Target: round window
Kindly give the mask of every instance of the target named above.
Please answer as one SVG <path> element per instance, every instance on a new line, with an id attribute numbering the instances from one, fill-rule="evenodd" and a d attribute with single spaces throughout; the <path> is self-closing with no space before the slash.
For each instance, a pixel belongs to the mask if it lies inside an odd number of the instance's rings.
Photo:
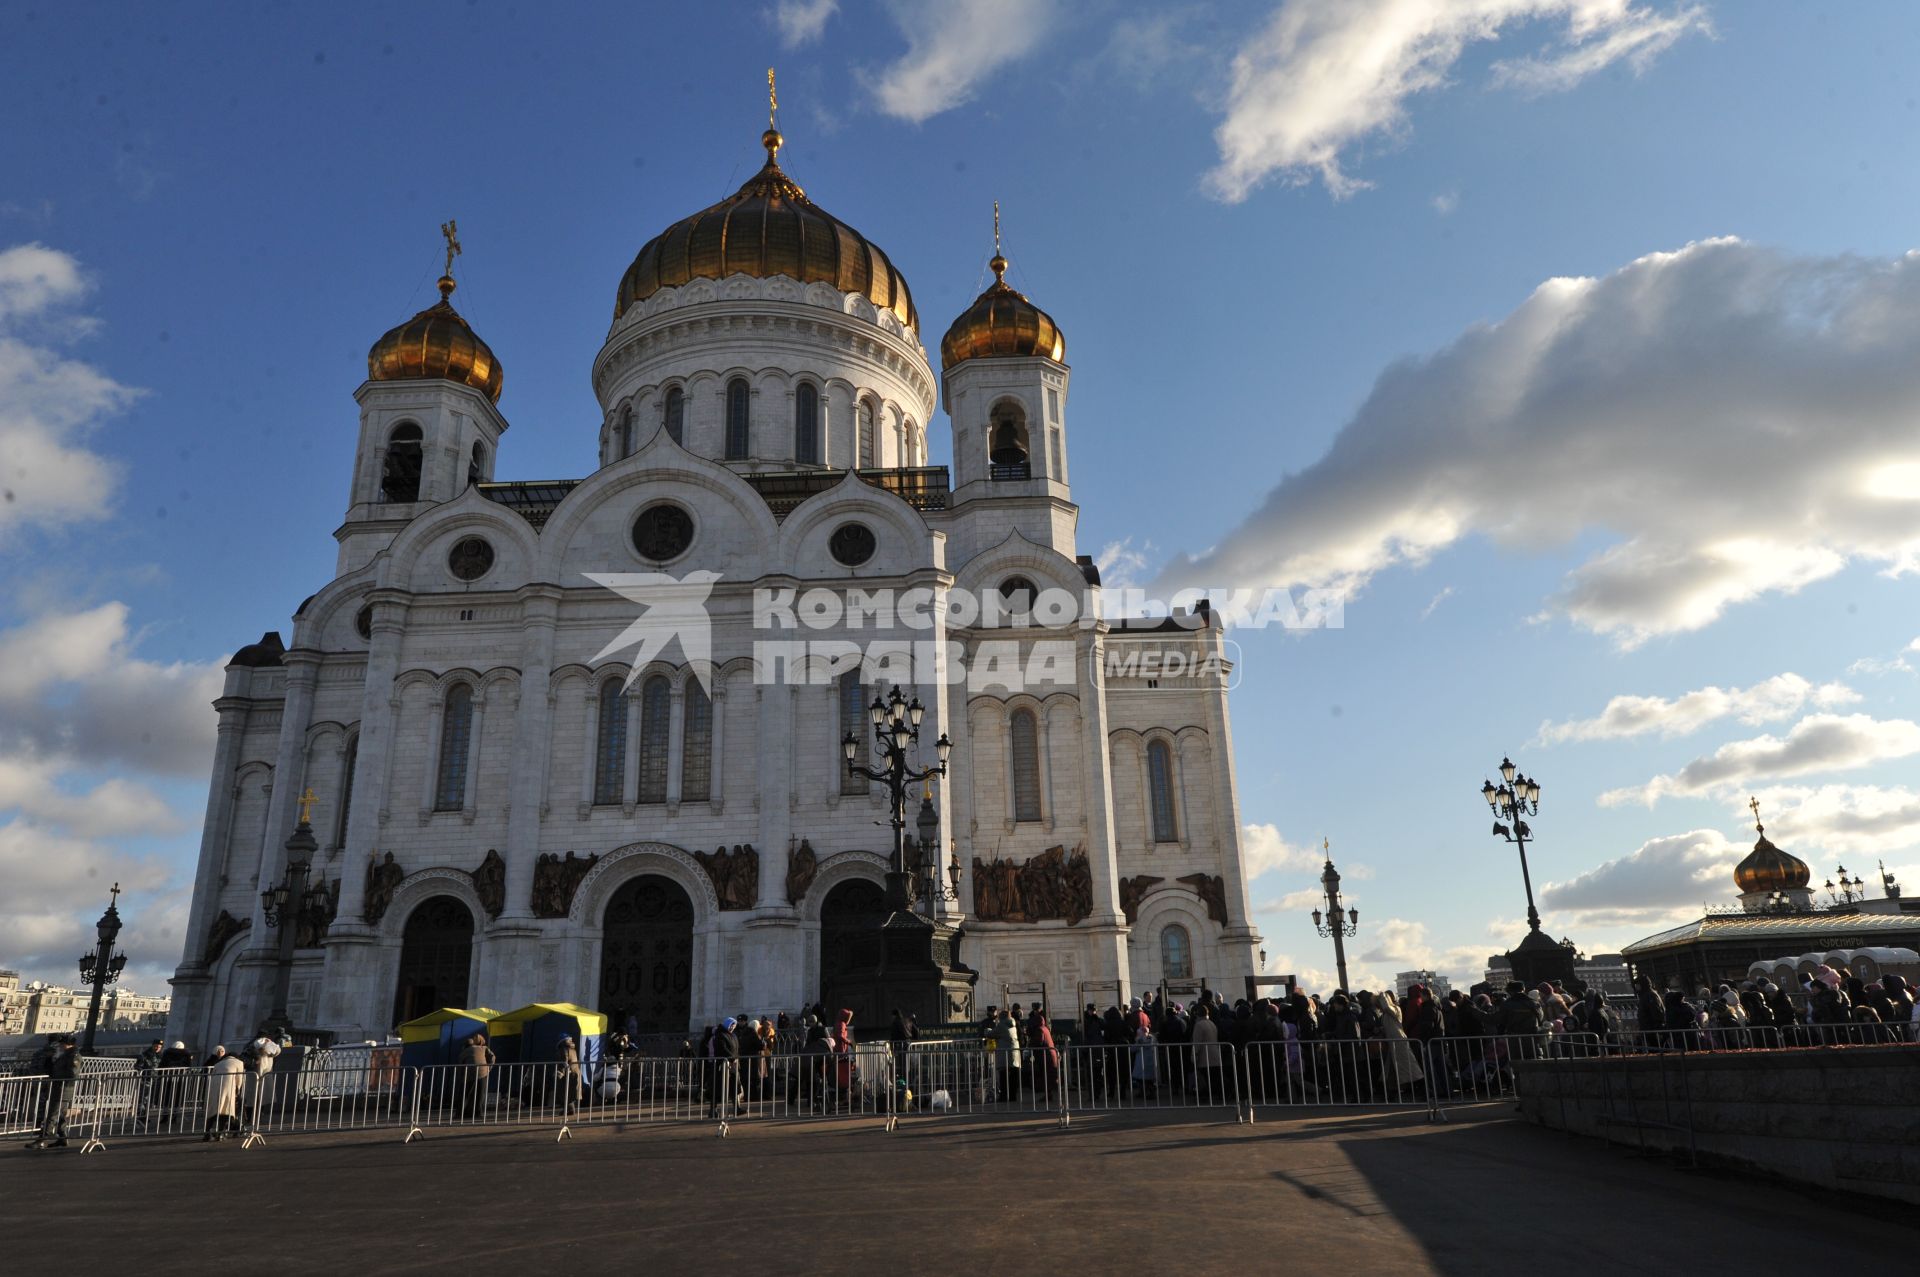
<path id="1" fill-rule="evenodd" d="M 370 604 L 359 609 L 354 622 L 356 631 L 362 639 L 370 641 L 372 634 L 372 625 L 373 613 Z"/>
<path id="2" fill-rule="evenodd" d="M 668 503 L 659 503 L 644 509 L 636 520 L 632 532 L 633 544 L 640 556 L 652 562 L 662 563 L 676 558 L 686 551 L 693 539 L 694 527 L 692 516 L 682 507 Z"/>
<path id="3" fill-rule="evenodd" d="M 485 575 L 494 564 L 495 556 L 491 545 L 481 537 L 471 536 L 460 539 L 451 549 L 448 560 L 450 572 L 458 579 L 464 581 L 474 581 Z"/>
<path id="4" fill-rule="evenodd" d="M 849 522 L 838 527 L 831 535 L 829 544 L 830 552 L 837 561 L 845 566 L 854 567 L 865 563 L 872 558 L 876 548 L 875 534 L 864 524 Z"/>

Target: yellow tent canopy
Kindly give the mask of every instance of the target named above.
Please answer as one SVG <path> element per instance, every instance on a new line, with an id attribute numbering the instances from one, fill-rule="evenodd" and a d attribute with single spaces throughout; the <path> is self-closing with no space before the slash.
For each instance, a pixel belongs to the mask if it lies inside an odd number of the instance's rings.
<path id="1" fill-rule="evenodd" d="M 461 1020 L 473 1022 L 472 1032 L 484 1031 L 500 1013 L 490 1008 L 480 1007 L 471 1009 L 443 1008 L 399 1025 L 398 1033 L 403 1043 L 408 1043 L 440 1040 L 446 1024 Z"/>

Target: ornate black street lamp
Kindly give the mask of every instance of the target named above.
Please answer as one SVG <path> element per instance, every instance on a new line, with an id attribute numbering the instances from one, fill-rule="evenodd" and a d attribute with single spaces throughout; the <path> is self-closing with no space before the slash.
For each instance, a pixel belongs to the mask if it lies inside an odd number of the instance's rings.
<path id="1" fill-rule="evenodd" d="M 307 883 L 312 858 L 318 847 L 310 822 L 311 811 L 317 800 L 310 787 L 298 801 L 299 817 L 295 831 L 287 842 L 287 878 L 280 884 L 261 892 L 267 926 L 278 929 L 278 950 L 273 1007 L 265 1024 L 282 1034 L 293 1028 L 288 1006 L 299 919 L 325 906 L 325 888 L 317 885 L 310 889 Z"/>
<path id="2" fill-rule="evenodd" d="M 1531 934 L 1540 932 L 1540 918 L 1534 902 L 1525 846 L 1532 832 L 1523 817 L 1537 815 L 1541 789 L 1537 782 L 1519 773 L 1510 759 L 1504 757 L 1499 769 L 1504 781 L 1498 788 L 1490 781 L 1484 782 L 1481 793 L 1497 817 L 1492 829 L 1493 834 L 1518 847 L 1527 900 L 1527 917 Z"/>
<path id="3" fill-rule="evenodd" d="M 890 911 L 911 911 L 916 894 L 906 848 L 906 794 L 911 784 L 946 774 L 952 744 L 944 733 L 934 742 L 938 760 L 933 766 L 917 770 L 909 761 L 910 751 L 917 744 L 925 710 L 917 697 L 909 703 L 896 685 L 886 700 L 876 697 L 868 712 L 883 763 L 879 768 L 868 768 L 858 763 L 858 741 L 850 731 L 843 739 L 842 748 L 849 774 L 862 776 L 885 785 L 889 794 L 893 847 L 887 882 L 887 904 Z"/>
<path id="4" fill-rule="evenodd" d="M 1343 940 L 1357 935 L 1357 908 L 1347 908 L 1343 915 L 1339 892 L 1340 877 L 1330 858 L 1330 840 L 1323 838 L 1323 851 L 1327 856 L 1321 880 L 1326 900 L 1326 912 L 1324 918 L 1320 909 L 1312 910 L 1313 923 L 1320 937 L 1333 939 L 1340 990 L 1347 990 L 1349 981 Z"/>
<path id="5" fill-rule="evenodd" d="M 1829 878 L 1824 885 L 1831 901 L 1836 905 L 1852 905 L 1857 901 L 1865 899 L 1864 879 L 1857 875 L 1850 878 L 1843 865 L 1838 867 L 1839 879 L 1838 884 Z"/>
<path id="6" fill-rule="evenodd" d="M 90 1055 L 94 1046 L 103 993 L 106 986 L 117 981 L 127 962 L 126 955 L 112 951 L 123 924 L 117 911 L 117 897 L 121 889 L 116 882 L 111 889 L 109 906 L 97 924 L 98 945 L 94 951 L 80 957 L 78 964 L 81 982 L 92 987 L 87 1024 L 80 1049 L 81 1056 Z"/>

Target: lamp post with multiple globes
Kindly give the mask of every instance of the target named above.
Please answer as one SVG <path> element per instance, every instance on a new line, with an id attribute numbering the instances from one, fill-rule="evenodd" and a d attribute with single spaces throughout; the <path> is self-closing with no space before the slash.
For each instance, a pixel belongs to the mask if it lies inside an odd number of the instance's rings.
<path id="1" fill-rule="evenodd" d="M 317 799 L 309 787 L 297 802 L 299 810 L 297 827 L 287 842 L 287 875 L 283 882 L 261 892 L 267 926 L 278 930 L 277 961 L 273 1005 L 265 1024 L 278 1033 L 290 1033 L 292 1022 L 288 1007 L 299 920 L 304 916 L 323 916 L 327 899 L 326 888 L 318 883 L 309 888 L 307 877 L 318 845 L 309 820 Z"/>
<path id="2" fill-rule="evenodd" d="M 848 772 L 887 786 L 893 846 L 887 881 L 887 906 L 894 911 L 910 910 L 918 894 L 907 850 L 906 794 L 913 784 L 946 774 L 952 743 L 943 732 L 934 744 L 937 760 L 931 767 L 915 768 L 910 761 L 911 750 L 918 742 L 925 709 L 917 697 L 908 702 L 896 685 L 886 699 L 876 698 L 867 711 L 880 753 L 881 767 L 869 768 L 858 762 L 858 739 L 849 731 L 840 743 Z"/>
<path id="3" fill-rule="evenodd" d="M 1517 847 L 1527 902 L 1528 934 L 1508 956 L 1516 979 L 1529 986 L 1557 980 L 1570 989 L 1579 987 L 1574 972 L 1575 951 L 1568 941 L 1555 941 L 1543 932 L 1532 889 L 1526 846 L 1533 833 L 1525 818 L 1538 814 L 1541 788 L 1537 780 L 1524 776 L 1508 757 L 1503 757 L 1499 770 L 1503 783 L 1484 782 L 1480 793 L 1496 817 L 1491 834 Z"/>
<path id="4" fill-rule="evenodd" d="M 114 944 L 122 928 L 122 921 L 117 910 L 117 897 L 121 889 L 116 881 L 111 890 L 109 906 L 97 924 L 98 945 L 94 951 L 81 956 L 78 963 L 81 981 L 92 988 L 87 1022 L 79 1052 L 83 1057 L 93 1051 L 103 995 L 106 986 L 117 981 L 127 962 L 126 954 L 114 952 Z"/>
<path id="5" fill-rule="evenodd" d="M 1339 891 L 1340 877 L 1330 858 L 1330 840 L 1323 838 L 1323 850 L 1327 855 L 1321 880 L 1327 906 L 1324 921 L 1321 909 L 1312 910 L 1313 923 L 1320 937 L 1333 939 L 1336 958 L 1339 987 L 1343 991 L 1348 989 L 1348 973 L 1343 940 L 1357 934 L 1357 908 L 1347 908 L 1343 915 Z"/>

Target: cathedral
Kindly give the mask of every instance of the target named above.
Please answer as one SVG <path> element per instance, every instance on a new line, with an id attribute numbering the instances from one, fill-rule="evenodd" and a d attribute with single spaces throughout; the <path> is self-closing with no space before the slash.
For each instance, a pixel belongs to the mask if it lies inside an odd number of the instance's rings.
<path id="1" fill-rule="evenodd" d="M 944 331 L 936 375 L 906 278 L 883 249 L 815 203 L 779 165 L 780 133 L 768 127 L 765 165 L 731 197 L 670 224 L 642 246 L 618 282 L 611 327 L 590 368 L 601 417 L 592 474 L 565 480 L 506 480 L 502 361 L 454 308 L 454 226 L 438 300 L 371 347 L 334 576 L 298 608 L 287 643 L 274 631 L 239 651 L 226 668 L 210 794 L 169 1034 L 205 1044 L 251 1033 L 283 994 L 293 1023 L 361 1040 L 438 1007 L 574 1001 L 651 1032 L 681 1033 L 724 1015 L 852 1004 L 894 850 L 889 792 L 866 775 L 882 701 L 899 688 L 924 716 L 921 766 L 944 736 L 950 762 L 912 790 L 907 847 L 922 866 L 920 910 L 956 932 L 977 1007 L 1045 999 L 1058 1015 L 1161 988 L 1239 991 L 1256 972 L 1232 749 L 1222 625 L 1205 609 L 1158 619 L 1101 618 L 1099 570 L 1075 543 L 1065 337 L 1052 317 L 1011 286 L 996 242 L 992 285 Z M 649 643 L 645 597 L 629 583 L 683 583 L 701 624 Z M 903 601 L 909 663 L 874 659 L 876 599 Z M 311 825 L 309 887 L 287 902 L 291 836 Z M 951 465 L 932 462 L 936 409 L 945 409 Z M 1074 619 L 1057 623 L 1043 599 L 1076 600 Z"/>

